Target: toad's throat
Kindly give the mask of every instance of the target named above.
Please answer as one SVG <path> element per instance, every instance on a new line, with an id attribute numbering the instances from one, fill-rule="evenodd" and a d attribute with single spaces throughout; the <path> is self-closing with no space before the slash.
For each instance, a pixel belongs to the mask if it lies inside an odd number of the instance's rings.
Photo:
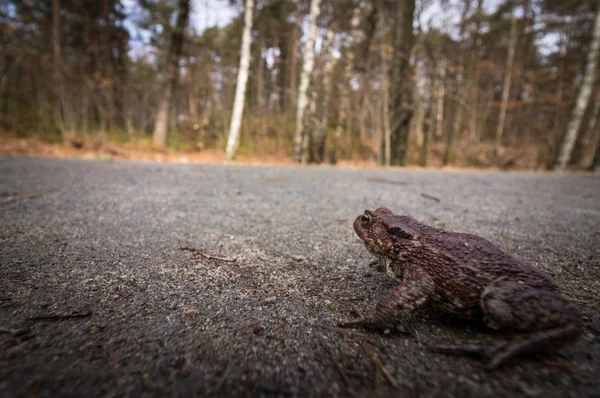
<path id="1" fill-rule="evenodd" d="M 387 257 L 387 254 L 385 250 L 384 250 L 380 247 L 376 245 L 369 244 L 365 242 L 363 242 L 364 245 L 367 250 L 368 251 L 377 257 L 383 259 L 383 257 Z"/>
<path id="2" fill-rule="evenodd" d="M 394 261 L 388 256 L 387 252 L 383 250 L 377 246 L 372 246 L 365 243 L 365 248 L 378 259 L 383 266 L 381 268 L 377 268 L 378 270 L 383 272 L 389 277 L 393 280 L 399 283 L 402 282 L 402 271 L 398 269 L 399 267 L 399 261 Z"/>

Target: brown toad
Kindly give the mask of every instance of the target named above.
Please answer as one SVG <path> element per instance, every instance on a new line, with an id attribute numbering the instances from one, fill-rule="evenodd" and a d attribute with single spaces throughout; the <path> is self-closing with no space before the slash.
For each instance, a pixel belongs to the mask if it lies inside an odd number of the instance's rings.
<path id="1" fill-rule="evenodd" d="M 491 356 L 490 367 L 496 367 L 510 357 L 527 352 L 537 352 L 554 348 L 577 338 L 581 329 L 580 317 L 577 308 L 556 292 L 556 288 L 551 278 L 535 268 L 523 264 L 515 258 L 505 253 L 485 239 L 471 234 L 450 232 L 425 225 L 409 217 L 394 215 L 388 208 L 379 208 L 374 211 L 367 210 L 356 219 L 353 226 L 369 252 L 375 255 L 377 268 L 400 283 L 387 291 L 379 301 L 374 314 L 341 323 L 340 326 L 360 326 L 391 330 L 404 328 L 411 313 L 429 299 L 435 307 L 462 318 L 473 319 L 483 319 L 487 326 L 494 329 L 528 333 L 525 337 L 506 343 L 494 348 L 472 346 L 462 348 L 446 347 L 443 352 L 468 352 Z"/>

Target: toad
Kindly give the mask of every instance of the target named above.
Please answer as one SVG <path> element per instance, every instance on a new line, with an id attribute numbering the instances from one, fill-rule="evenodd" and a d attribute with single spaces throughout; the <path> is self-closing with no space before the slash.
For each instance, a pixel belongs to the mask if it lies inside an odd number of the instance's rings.
<path id="1" fill-rule="evenodd" d="M 367 210 L 355 220 L 353 227 L 368 251 L 374 255 L 376 269 L 385 273 L 399 284 L 387 291 L 380 299 L 373 314 L 342 322 L 339 326 L 376 328 L 388 332 L 392 330 L 406 330 L 411 313 L 428 301 L 442 311 L 464 319 L 481 320 L 490 328 L 524 335 L 495 347 L 470 345 L 438 347 L 439 351 L 450 353 L 469 353 L 489 357 L 488 367 L 494 368 L 516 355 L 552 350 L 577 338 L 581 330 L 580 316 L 576 307 L 559 294 L 551 278 L 539 270 L 524 264 L 482 237 L 464 233 L 450 232 L 423 224 L 410 217 L 395 215 L 389 209 L 381 207 L 374 211 Z"/>

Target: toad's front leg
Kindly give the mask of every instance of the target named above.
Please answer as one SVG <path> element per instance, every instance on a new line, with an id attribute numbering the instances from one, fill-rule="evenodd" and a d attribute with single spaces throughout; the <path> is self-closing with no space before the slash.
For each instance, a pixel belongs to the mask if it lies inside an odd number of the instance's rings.
<path id="1" fill-rule="evenodd" d="M 362 316 L 356 319 L 339 323 L 338 325 L 342 327 L 363 327 L 384 330 L 404 330 L 409 317 L 417 308 L 424 304 L 435 288 L 434 282 L 430 276 L 417 266 L 404 264 L 402 265 L 403 275 L 403 282 L 397 286 L 391 288 L 381 297 L 376 306 L 374 314 L 370 316 Z"/>

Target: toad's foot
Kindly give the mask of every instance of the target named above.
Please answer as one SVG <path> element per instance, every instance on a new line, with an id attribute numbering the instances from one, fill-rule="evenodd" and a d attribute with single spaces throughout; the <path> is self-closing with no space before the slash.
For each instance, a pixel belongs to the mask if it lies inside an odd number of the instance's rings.
<path id="1" fill-rule="evenodd" d="M 343 327 L 359 327 L 367 329 L 379 331 L 385 334 L 389 334 L 393 332 L 405 334 L 410 334 L 409 328 L 405 325 L 398 323 L 385 322 L 375 317 L 366 317 L 359 313 L 361 312 L 354 310 L 359 316 L 355 319 L 339 322 L 336 326 Z"/>
<path id="2" fill-rule="evenodd" d="M 429 349 L 434 352 L 449 355 L 469 356 L 490 361 L 490 363 L 495 354 L 505 344 L 493 345 L 465 344 L 463 345 L 438 345 L 430 346 Z"/>
<path id="3" fill-rule="evenodd" d="M 386 264 L 385 259 L 378 258 L 376 257 L 369 262 L 368 266 L 371 268 L 375 269 L 377 271 L 382 272 L 386 269 Z"/>

